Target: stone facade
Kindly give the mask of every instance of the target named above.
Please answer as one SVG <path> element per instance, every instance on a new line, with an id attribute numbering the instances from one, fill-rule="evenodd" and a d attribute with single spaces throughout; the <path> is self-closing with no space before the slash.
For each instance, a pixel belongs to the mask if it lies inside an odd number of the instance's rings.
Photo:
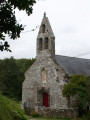
<path id="1" fill-rule="evenodd" d="M 49 116 L 56 115 L 64 117 L 65 116 L 77 116 L 77 111 L 76 113 L 72 106 L 68 106 L 68 102 L 65 97 L 62 96 L 62 90 L 64 85 L 68 80 L 69 79 L 65 76 L 67 75 L 64 69 L 59 65 L 57 63 L 55 59 L 55 38 L 52 30 L 48 19 L 44 13 L 44 15 L 40 28 L 37 39 L 37 55 L 36 60 L 32 66 L 26 71 L 25 75 L 25 79 L 22 86 L 22 100 L 23 106 L 29 108 L 31 112 L 32 111 L 36 111 L 40 113 L 45 116 Z M 44 103 L 48 105 L 46 107 L 43 102 L 45 101 L 43 96 L 45 92 L 49 98 L 46 98 L 48 103 Z M 56 114 L 53 114 L 54 113 Z"/>

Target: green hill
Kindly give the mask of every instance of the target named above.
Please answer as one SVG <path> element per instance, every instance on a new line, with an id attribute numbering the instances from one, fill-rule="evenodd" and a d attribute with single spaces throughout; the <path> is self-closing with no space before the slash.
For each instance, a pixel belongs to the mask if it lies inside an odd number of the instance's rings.
<path id="1" fill-rule="evenodd" d="M 9 99 L 6 97 L 0 94 L 0 120 L 27 120 L 24 114 L 24 112 L 21 108 L 20 105 L 13 100 Z"/>

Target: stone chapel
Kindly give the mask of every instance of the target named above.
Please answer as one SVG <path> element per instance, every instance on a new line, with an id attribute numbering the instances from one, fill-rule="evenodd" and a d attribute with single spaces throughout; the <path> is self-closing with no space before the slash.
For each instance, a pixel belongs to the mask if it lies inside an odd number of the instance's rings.
<path id="1" fill-rule="evenodd" d="M 68 100 L 64 97 L 63 98 L 62 91 L 63 87 L 68 81 L 70 76 L 74 74 L 79 74 L 90 75 L 90 60 L 72 57 L 63 56 L 59 55 L 55 55 L 55 37 L 49 22 L 48 17 L 44 14 L 39 31 L 37 38 L 36 60 L 30 68 L 26 71 L 25 75 L 25 79 L 22 86 L 22 102 L 23 106 L 29 108 L 31 112 L 32 111 L 36 111 L 45 116 L 61 116 L 63 117 L 72 116 L 74 117 L 78 115 L 77 108 L 75 108 L 75 101 L 72 97 L 69 104 Z"/>

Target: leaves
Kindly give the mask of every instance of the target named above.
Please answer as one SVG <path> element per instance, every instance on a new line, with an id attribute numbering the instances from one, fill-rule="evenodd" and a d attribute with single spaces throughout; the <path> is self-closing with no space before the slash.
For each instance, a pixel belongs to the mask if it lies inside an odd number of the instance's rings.
<path id="1" fill-rule="evenodd" d="M 86 107 L 87 103 L 89 103 L 90 105 L 90 77 L 88 76 L 78 75 L 75 75 L 71 76 L 71 77 L 68 83 L 68 84 L 65 85 L 62 92 L 63 92 L 63 96 L 68 97 L 66 98 L 70 98 L 72 96 L 77 96 L 77 99 L 76 97 L 78 106 L 80 108 Z"/>
<path id="2" fill-rule="evenodd" d="M 11 50 L 9 48 L 10 46 L 6 40 L 2 45 L 2 41 L 0 44 L 0 49 L 1 51 L 5 50 L 11 52 Z"/>
<path id="3" fill-rule="evenodd" d="M 1 92 L 5 95 L 11 98 L 16 98 L 17 100 L 21 100 L 22 88 L 22 83 L 24 79 L 24 74 L 26 71 L 35 60 L 36 59 L 29 59 L 31 60 L 27 59 L 17 59 L 17 60 L 12 57 L 9 59 L 7 58 L 3 60 L 0 60 L 0 92 Z"/>
<path id="4" fill-rule="evenodd" d="M 0 0 L 0 4 L 1 2 L 0 7 L 0 42 L 1 40 L 0 49 L 1 51 L 5 50 L 10 52 L 9 45 L 7 47 L 7 44 L 2 42 L 2 40 L 5 40 L 5 34 L 9 34 L 7 35 L 12 39 L 16 39 L 20 37 L 21 30 L 22 31 L 24 30 L 24 26 L 23 25 L 18 23 L 16 19 L 15 12 L 15 8 L 18 8 L 20 10 L 25 10 L 27 15 L 33 14 L 32 13 L 32 9 L 33 11 L 32 6 L 37 2 L 34 0 Z M 6 42 L 8 43 L 7 40 Z"/>

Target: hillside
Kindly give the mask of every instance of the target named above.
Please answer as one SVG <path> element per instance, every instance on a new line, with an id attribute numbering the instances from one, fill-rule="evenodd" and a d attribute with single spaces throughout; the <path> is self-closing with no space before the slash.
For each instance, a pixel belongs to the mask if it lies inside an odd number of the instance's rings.
<path id="1" fill-rule="evenodd" d="M 7 97 L 4 96 L 0 94 L 0 120 L 27 120 L 25 117 L 24 113 L 19 104 L 12 100 L 7 98 Z"/>

